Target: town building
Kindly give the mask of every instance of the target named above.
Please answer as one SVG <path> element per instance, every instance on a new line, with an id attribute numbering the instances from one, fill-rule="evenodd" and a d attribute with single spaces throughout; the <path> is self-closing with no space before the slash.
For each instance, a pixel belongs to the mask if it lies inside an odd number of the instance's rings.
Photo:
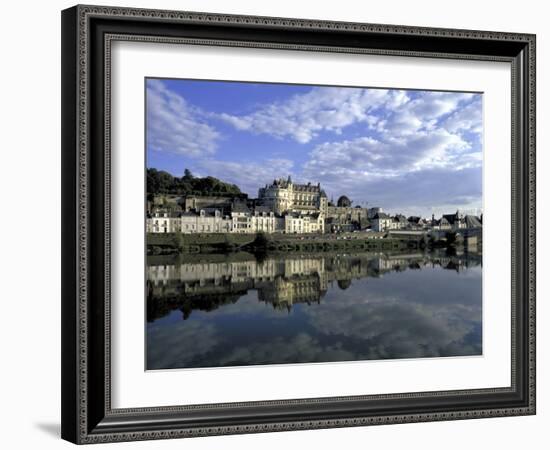
<path id="1" fill-rule="evenodd" d="M 435 224 L 433 225 L 433 229 L 438 230 L 444 230 L 449 231 L 453 228 L 452 227 L 448 220 L 444 217 L 440 219 L 435 221 Z"/>
<path id="2" fill-rule="evenodd" d="M 380 212 L 375 215 L 372 220 L 372 230 L 379 232 L 383 232 L 392 229 L 393 219 L 387 213 Z"/>
<path id="3" fill-rule="evenodd" d="M 225 214 L 229 214 L 231 210 L 232 204 L 236 201 L 246 201 L 246 194 L 242 194 L 238 196 L 217 196 L 209 195 L 205 196 L 193 195 L 189 195 L 182 198 L 179 201 L 183 210 L 187 211 L 214 210 L 215 209 L 220 210 Z"/>
<path id="4" fill-rule="evenodd" d="M 326 218 L 331 220 L 332 223 L 340 225 L 355 224 L 357 229 L 362 228 L 368 224 L 369 219 L 368 217 L 369 213 L 367 208 L 344 206 L 328 206 L 327 209 Z M 362 223 L 364 226 L 360 227 Z"/>
<path id="5" fill-rule="evenodd" d="M 269 208 L 277 215 L 283 215 L 290 212 L 304 214 L 313 214 L 321 212 L 325 217 L 327 213 L 328 201 L 326 194 L 321 188 L 319 183 L 315 185 L 310 183 L 304 184 L 299 184 L 293 183 L 290 176 L 286 179 L 275 179 L 272 184 L 259 189 L 258 196 L 258 203 Z"/>
<path id="6" fill-rule="evenodd" d="M 426 220 L 419 216 L 406 217 L 400 214 L 390 216 L 377 207 L 366 208 L 359 205 L 352 206 L 353 202 L 345 195 L 340 196 L 336 203 L 327 201 L 327 197 L 319 183 L 296 184 L 289 178 L 274 180 L 272 184 L 259 189 L 258 199 L 249 199 L 246 194 L 228 196 L 204 195 L 206 196 L 192 195 L 181 197 L 164 195 L 150 200 L 151 208 L 147 210 L 146 229 L 148 233 L 284 233 L 288 234 L 337 233 L 367 230 L 382 233 L 401 230 L 419 232 L 428 232 L 432 230 L 443 233 L 449 231 L 480 230 L 482 217 L 466 215 L 457 210 L 455 214 L 445 214 L 438 221 L 433 214 L 431 220 Z"/>
<path id="7" fill-rule="evenodd" d="M 314 214 L 306 214 L 292 213 L 284 215 L 284 232 L 288 234 L 317 233 L 324 233 L 325 229 L 325 222 L 323 214 L 319 212 Z"/>
<path id="8" fill-rule="evenodd" d="M 422 218 L 418 216 L 411 216 L 407 218 L 408 223 L 411 230 L 420 230 L 425 229 L 427 225 L 425 220 Z"/>
<path id="9" fill-rule="evenodd" d="M 173 217 L 169 211 L 165 210 L 157 210 L 151 217 L 147 218 L 146 223 L 146 231 L 150 233 L 170 233 L 174 232 L 179 231 L 178 226 L 178 222 L 175 217 Z"/>
<path id="10" fill-rule="evenodd" d="M 456 231 L 462 228 L 466 228 L 466 223 L 464 219 L 465 216 L 458 209 L 455 214 L 447 214 L 443 215 L 442 219 L 444 219 L 449 223 L 451 230 Z"/>
<path id="11" fill-rule="evenodd" d="M 236 233 L 253 233 L 251 217 L 252 211 L 245 202 L 238 201 L 240 202 L 235 202 L 232 206 L 231 212 L 232 228 L 231 232 Z"/>
<path id="12" fill-rule="evenodd" d="M 272 233 L 283 232 L 285 229 L 285 218 L 278 216 L 276 216 L 274 212 L 265 207 L 257 206 L 250 216 L 250 221 L 251 229 L 256 230 L 253 232 Z"/>
<path id="13" fill-rule="evenodd" d="M 222 211 L 216 210 L 209 212 L 200 209 L 199 214 L 191 212 L 184 212 L 179 215 L 180 227 L 180 232 L 185 233 L 230 233 L 232 229 L 232 222 L 229 216 L 222 216 Z"/>
<path id="14" fill-rule="evenodd" d="M 465 215 L 458 211 L 453 214 L 444 214 L 440 220 L 435 220 L 434 216 L 432 216 L 432 228 L 436 230 L 457 231 L 467 229 L 474 229 L 482 227 L 481 219 L 474 215 Z"/>
<path id="15" fill-rule="evenodd" d="M 466 215 L 464 219 L 464 220 L 466 224 L 466 228 L 471 229 L 482 228 L 482 224 L 481 219 L 476 216 L 472 215 Z"/>
<path id="16" fill-rule="evenodd" d="M 392 219 L 391 229 L 396 230 L 403 230 L 409 228 L 409 222 L 406 217 L 400 214 L 396 214 Z"/>

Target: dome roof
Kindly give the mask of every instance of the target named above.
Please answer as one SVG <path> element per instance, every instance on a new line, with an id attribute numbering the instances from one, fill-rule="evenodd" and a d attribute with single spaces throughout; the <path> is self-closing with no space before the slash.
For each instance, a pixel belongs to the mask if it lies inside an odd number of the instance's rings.
<path id="1" fill-rule="evenodd" d="M 352 202 L 351 201 L 347 196 L 344 195 L 338 198 L 337 205 L 339 207 L 350 207 Z"/>

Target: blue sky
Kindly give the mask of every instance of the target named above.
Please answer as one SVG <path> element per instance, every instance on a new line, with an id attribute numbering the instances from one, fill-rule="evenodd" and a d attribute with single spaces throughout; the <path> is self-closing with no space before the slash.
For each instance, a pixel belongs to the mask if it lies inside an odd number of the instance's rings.
<path id="1" fill-rule="evenodd" d="M 481 209 L 482 159 L 482 94 L 385 89 L 185 80 L 147 79 L 147 165 L 180 176 L 187 167 L 197 176 L 210 175 L 235 184 L 252 197 L 257 197 L 257 189 L 276 178 L 291 176 L 297 182 L 320 182 L 330 199 L 345 195 L 361 206 L 380 206 L 387 212 L 428 216 L 453 212 L 457 209 L 472 210 Z"/>

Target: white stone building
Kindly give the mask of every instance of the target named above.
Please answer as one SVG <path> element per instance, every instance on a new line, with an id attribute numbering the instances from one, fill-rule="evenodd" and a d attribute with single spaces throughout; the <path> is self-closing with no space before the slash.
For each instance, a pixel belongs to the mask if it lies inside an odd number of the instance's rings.
<path id="1" fill-rule="evenodd" d="M 325 221 L 322 213 L 314 214 L 293 214 L 291 213 L 284 216 L 284 232 L 287 234 L 295 234 L 318 233 L 324 233 L 325 229 Z"/>
<path id="2" fill-rule="evenodd" d="M 200 210 L 198 214 L 190 212 L 182 213 L 179 218 L 180 220 L 180 231 L 183 233 L 229 233 L 232 229 L 232 220 L 227 216 L 223 216 L 220 210 L 215 210 L 212 212 L 207 212 L 204 210 Z"/>
<path id="3" fill-rule="evenodd" d="M 252 212 L 244 202 L 241 202 L 233 204 L 231 214 L 232 226 L 231 233 L 253 233 L 251 215 L 252 217 Z"/>
<path id="4" fill-rule="evenodd" d="M 285 218 L 276 216 L 274 212 L 264 207 L 256 207 L 250 217 L 250 221 L 251 229 L 255 232 L 272 233 L 283 232 L 285 229 Z"/>
<path id="5" fill-rule="evenodd" d="M 372 222 L 372 230 L 379 232 L 384 232 L 393 229 L 393 219 L 389 215 L 385 213 L 379 212 L 373 217 Z"/>
<path id="6" fill-rule="evenodd" d="M 274 180 L 272 184 L 259 189 L 258 196 L 261 204 L 271 209 L 277 215 L 282 215 L 291 212 L 303 214 L 314 214 L 320 212 L 325 216 L 327 215 L 328 200 L 325 192 L 321 189 L 320 184 L 315 185 L 310 183 L 306 184 L 294 184 L 289 176 L 287 180 L 282 179 Z"/>
<path id="7" fill-rule="evenodd" d="M 174 233 L 178 232 L 185 233 L 231 233 L 233 225 L 231 218 L 222 215 L 220 210 L 209 212 L 202 210 L 197 214 L 192 212 L 188 212 L 173 214 L 166 212 L 158 212 L 146 220 L 146 226 L 147 232 L 154 233 Z"/>
<path id="8" fill-rule="evenodd" d="M 150 233 L 172 233 L 180 230 L 179 225 L 179 220 L 166 211 L 158 211 L 151 217 L 146 219 L 146 231 Z"/>
<path id="9" fill-rule="evenodd" d="M 409 228 L 409 223 L 406 217 L 402 215 L 398 214 L 392 218 L 392 225 L 391 229 L 396 230 L 403 230 Z"/>

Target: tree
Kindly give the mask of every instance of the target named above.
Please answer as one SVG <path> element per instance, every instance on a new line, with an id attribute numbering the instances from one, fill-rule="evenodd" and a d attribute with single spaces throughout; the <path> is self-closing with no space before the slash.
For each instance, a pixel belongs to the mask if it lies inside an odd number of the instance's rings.
<path id="1" fill-rule="evenodd" d="M 256 236 L 255 241 L 254 239 L 253 245 L 256 247 L 263 248 L 267 247 L 268 241 L 267 237 L 264 232 L 259 232 Z"/>
<path id="2" fill-rule="evenodd" d="M 185 195 L 211 195 L 213 194 L 230 196 L 242 194 L 238 186 L 224 182 L 214 177 L 206 177 L 202 178 L 193 176 L 189 169 L 185 169 L 184 176 L 180 178 L 176 177 L 165 171 L 160 171 L 150 167 L 147 171 L 147 193 L 154 196 L 160 194 Z"/>

